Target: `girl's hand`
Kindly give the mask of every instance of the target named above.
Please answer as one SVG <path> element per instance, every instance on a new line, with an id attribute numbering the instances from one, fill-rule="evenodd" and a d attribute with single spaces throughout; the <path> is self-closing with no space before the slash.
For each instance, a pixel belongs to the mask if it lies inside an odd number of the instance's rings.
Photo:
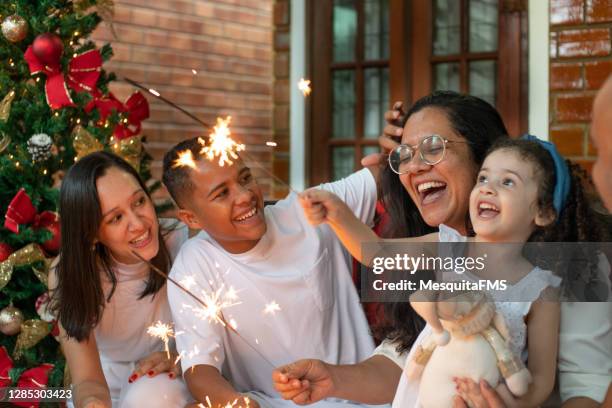
<path id="1" fill-rule="evenodd" d="M 282 398 L 286 400 L 291 400 L 298 405 L 304 405 L 311 404 L 331 396 L 333 392 L 334 386 L 333 378 L 327 365 L 319 360 L 310 359 L 306 360 L 300 360 L 288 365 L 280 367 L 274 370 L 272 376 L 274 388 L 278 391 Z"/>
<path id="2" fill-rule="evenodd" d="M 508 407 L 498 392 L 489 385 L 485 380 L 481 380 L 479 385 L 469 378 L 455 378 L 454 380 L 458 394 L 453 403 L 453 408 L 467 408 L 466 402 L 470 403 L 472 407 L 479 408 L 506 408 Z M 512 398 L 510 392 L 507 391 L 508 396 Z"/>
<path id="3" fill-rule="evenodd" d="M 307 190 L 299 195 L 300 204 L 302 205 L 307 219 L 312 225 L 318 225 L 322 223 L 333 223 L 340 220 L 345 211 L 350 211 L 342 200 L 334 194 L 324 190 L 314 188 Z"/>
<path id="4" fill-rule="evenodd" d="M 173 364 L 178 355 L 174 352 L 170 352 L 170 359 L 166 352 L 161 351 L 159 352 L 155 352 L 137 362 L 136 366 L 128 381 L 130 383 L 135 381 L 139 378 L 145 376 L 153 377 L 161 373 L 166 373 L 172 379 L 177 378 L 180 374 L 180 364 Z"/>
<path id="5" fill-rule="evenodd" d="M 387 111 L 384 116 L 385 120 L 387 124 L 383 130 L 383 134 L 379 137 L 378 141 L 383 153 L 375 153 L 365 156 L 360 163 L 365 167 L 385 164 L 387 159 L 387 153 L 395 148 L 401 140 L 403 129 L 402 125 L 404 114 L 402 102 L 395 102 L 391 110 Z"/>

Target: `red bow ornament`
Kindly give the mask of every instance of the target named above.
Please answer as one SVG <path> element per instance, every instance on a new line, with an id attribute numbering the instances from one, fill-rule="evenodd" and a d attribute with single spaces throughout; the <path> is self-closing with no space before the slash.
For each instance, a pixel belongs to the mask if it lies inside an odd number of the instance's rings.
<path id="1" fill-rule="evenodd" d="M 31 75 L 42 73 L 48 77 L 45 86 L 47 102 L 52 109 L 59 109 L 66 106 L 75 106 L 70 96 L 66 83 L 71 88 L 77 92 L 87 92 L 94 93 L 101 71 L 103 60 L 98 50 L 89 50 L 74 57 L 69 63 L 67 77 L 67 81 L 61 69 L 60 62 L 49 64 L 44 64 L 34 53 L 31 45 L 26 51 L 24 57 L 29 66 Z"/>
<path id="2" fill-rule="evenodd" d="M 17 387 L 24 389 L 33 389 L 46 388 L 48 381 L 49 372 L 54 368 L 53 364 L 44 363 L 39 366 L 29 369 L 23 372 L 17 381 Z M 8 387 L 12 384 L 9 374 L 10 371 L 13 367 L 13 363 L 6 350 L 4 347 L 0 347 L 0 388 Z M 34 402 L 13 402 L 13 405 L 22 407 L 35 408 L 39 408 L 39 401 Z"/>
<path id="3" fill-rule="evenodd" d="M 42 211 L 39 215 L 25 189 L 21 188 L 11 201 L 6 212 L 4 226 L 15 234 L 18 234 L 20 226 L 32 223 L 35 229 L 43 228 L 47 228 L 53 224 L 59 224 L 59 217 L 57 213 L 50 211 Z M 59 236 L 55 238 L 59 243 Z"/>
<path id="4" fill-rule="evenodd" d="M 149 117 L 149 105 L 147 100 L 141 93 L 137 91 L 130 96 L 124 105 L 110 92 L 107 97 L 95 98 L 86 108 L 86 112 L 90 112 L 93 108 L 97 108 L 100 114 L 100 120 L 105 121 L 115 110 L 122 118 L 115 128 L 113 134 L 116 139 L 121 140 L 140 134 L 141 128 L 141 122 Z"/>

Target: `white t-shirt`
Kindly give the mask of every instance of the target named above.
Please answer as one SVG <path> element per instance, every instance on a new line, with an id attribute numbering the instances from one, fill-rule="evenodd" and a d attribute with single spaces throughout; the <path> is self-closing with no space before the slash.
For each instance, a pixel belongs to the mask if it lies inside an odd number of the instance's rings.
<path id="1" fill-rule="evenodd" d="M 188 286 L 198 297 L 218 291 L 222 295 L 232 288 L 237 294 L 236 304 L 222 311 L 227 322 L 235 322 L 239 336 L 217 323 L 198 318 L 196 309 L 202 309 L 200 305 L 174 285 L 168 286 L 168 296 L 177 331 L 176 342 L 184 371 L 201 364 L 216 366 L 239 392 L 254 391 L 279 398 L 272 385 L 271 375 L 273 368 L 304 358 L 314 358 L 337 364 L 355 363 L 368 357 L 374 349 L 367 322 L 351 277 L 351 259 L 328 225 L 312 226 L 306 220 L 296 194 L 292 193 L 285 199 L 264 208 L 267 231 L 254 248 L 242 254 L 230 254 L 203 231 L 184 244 L 173 265 L 171 277 Z M 343 180 L 320 186 L 338 195 L 363 222 L 370 224 L 374 216 L 377 194 L 375 181 L 369 170 L 362 170 Z M 269 314 L 263 311 L 274 301 L 281 309 Z M 267 402 L 275 406 L 287 405 L 280 401 L 276 403 Z"/>

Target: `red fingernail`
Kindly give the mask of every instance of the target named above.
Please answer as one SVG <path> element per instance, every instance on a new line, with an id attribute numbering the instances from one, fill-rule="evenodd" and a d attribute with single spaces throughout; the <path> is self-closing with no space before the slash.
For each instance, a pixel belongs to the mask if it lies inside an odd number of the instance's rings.
<path id="1" fill-rule="evenodd" d="M 168 374 L 168 376 L 170 379 L 174 379 L 175 378 L 175 374 L 171 372 L 171 373 Z"/>
<path id="2" fill-rule="evenodd" d="M 156 373 L 152 370 L 149 370 L 147 373 L 147 375 L 151 377 L 152 376 Z"/>
<path id="3" fill-rule="evenodd" d="M 129 377 L 128 382 L 130 383 L 134 382 L 137 378 L 138 376 L 137 374 L 133 374 Z"/>

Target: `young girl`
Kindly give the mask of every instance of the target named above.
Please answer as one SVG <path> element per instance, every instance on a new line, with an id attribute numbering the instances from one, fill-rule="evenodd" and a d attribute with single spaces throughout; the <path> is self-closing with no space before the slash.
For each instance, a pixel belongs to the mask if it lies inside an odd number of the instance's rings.
<path id="1" fill-rule="evenodd" d="M 504 140 L 492 147 L 479 172 L 476 185 L 470 195 L 470 216 L 476 236 L 472 238 L 463 237 L 457 231 L 442 225 L 439 232 L 415 238 L 388 240 L 379 239 L 368 227 L 357 220 L 346 206 L 333 194 L 319 190 L 309 190 L 302 194 L 301 199 L 307 219 L 314 225 L 327 222 L 349 251 L 357 258 L 368 263 L 360 249 L 364 242 L 390 242 L 403 243 L 426 242 L 453 242 L 470 241 L 487 243 L 572 240 L 573 237 L 565 236 L 565 220 L 560 220 L 566 207 L 581 208 L 585 201 L 576 168 L 567 166 L 552 144 L 529 137 L 521 140 Z M 495 266 L 495 276 L 487 276 L 490 280 L 502 277 L 509 279 L 509 287 L 504 293 L 505 298 L 512 298 L 511 293 L 521 293 L 521 302 L 496 301 L 496 305 L 505 317 L 512 337 L 510 343 L 514 352 L 526 359 L 525 345 L 529 353 L 528 367 L 534 379 L 527 394 L 520 398 L 513 398 L 509 392 L 498 387 L 501 396 L 509 406 L 537 406 L 546 400 L 554 385 L 558 341 L 559 303 L 542 300 L 561 281 L 551 273 L 533 266 L 521 254 L 520 246 L 501 246 L 486 263 Z M 403 399 L 401 382 L 393 405 L 400 407 L 414 406 L 414 402 Z M 463 380 L 457 379 L 458 394 L 468 399 L 468 384 Z M 307 391 L 307 384 L 296 382 L 296 387 Z"/>

